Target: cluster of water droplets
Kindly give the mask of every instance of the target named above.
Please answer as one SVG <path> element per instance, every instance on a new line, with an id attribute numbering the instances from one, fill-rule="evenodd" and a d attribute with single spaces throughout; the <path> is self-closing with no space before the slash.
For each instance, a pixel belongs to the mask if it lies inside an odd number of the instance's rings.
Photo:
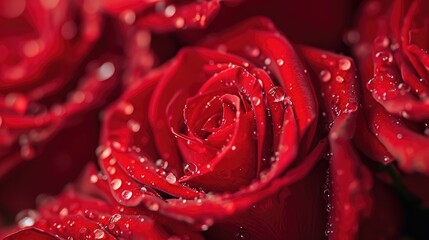
<path id="1" fill-rule="evenodd" d="M 332 202 L 333 202 L 332 184 L 331 174 L 330 169 L 327 169 L 326 174 L 325 182 L 323 186 L 323 196 L 325 200 L 326 204 L 326 210 L 328 214 L 328 218 L 326 224 L 325 231 L 325 235 L 328 236 L 333 233 L 333 226 L 331 217 L 332 213 L 334 207 Z M 332 158 L 332 153 L 327 153 L 326 158 L 327 158 L 330 163 Z"/>

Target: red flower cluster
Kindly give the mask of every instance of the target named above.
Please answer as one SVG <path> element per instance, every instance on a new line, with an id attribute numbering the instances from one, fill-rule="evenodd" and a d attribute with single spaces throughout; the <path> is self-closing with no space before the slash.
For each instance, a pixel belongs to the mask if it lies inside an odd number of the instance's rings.
<path id="1" fill-rule="evenodd" d="M 402 219 L 407 218 L 418 226 L 426 221 L 429 196 L 423 184 L 428 181 L 429 165 L 429 4 L 420 0 L 372 0 L 365 2 L 333 0 L 325 4 L 310 0 L 299 3 L 259 2 L 255 0 L 154 1 L 130 0 L 0 0 L 0 221 L 0 235 L 6 239 L 355 239 L 399 239 L 403 237 L 425 237 L 427 229 L 410 226 Z"/>

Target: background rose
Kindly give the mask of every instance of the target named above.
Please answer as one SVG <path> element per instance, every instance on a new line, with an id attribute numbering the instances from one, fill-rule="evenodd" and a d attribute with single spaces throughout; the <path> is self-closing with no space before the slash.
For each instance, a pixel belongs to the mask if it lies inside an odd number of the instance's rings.
<path id="1" fill-rule="evenodd" d="M 199 47 L 183 49 L 178 56 L 142 79 L 137 77 L 133 81 L 138 83 L 121 97 L 120 101 L 107 112 L 102 140 L 103 146 L 99 153 L 101 167 L 107 178 L 113 195 L 118 202 L 125 206 L 137 206 L 141 204 L 153 212 L 189 223 L 207 231 L 205 236 L 229 238 L 245 236 L 280 238 L 285 236 L 311 238 L 322 236 L 324 231 L 334 239 L 352 239 L 359 234 L 366 235 L 358 226 L 367 217 L 382 219 L 391 226 L 397 226 L 396 218 L 377 213 L 383 208 L 370 209 L 372 197 L 377 208 L 380 203 L 378 199 L 386 194 L 385 186 L 378 188 L 379 196 L 371 196 L 372 185 L 371 176 L 361 162 L 350 141 L 355 120 L 359 107 L 354 68 L 351 59 L 309 48 L 301 48 L 298 55 L 290 43 L 285 40 L 267 19 L 255 18 L 219 35 L 210 37 Z M 327 133 L 333 128 L 329 138 L 332 154 L 325 155 L 330 161 L 318 162 L 327 151 Z M 378 234 L 391 237 L 397 234 L 396 228 Z M 325 171 L 329 162 L 333 173 L 327 177 Z M 325 183 L 328 193 L 324 201 L 322 187 Z M 394 196 L 391 204 L 384 208 L 396 207 Z M 303 216 L 295 220 L 296 210 Z M 314 86 L 321 90 L 315 95 Z M 327 205 L 330 213 L 324 212 Z"/>
<path id="2" fill-rule="evenodd" d="M 60 190 L 65 183 L 75 178 L 87 160 L 95 158 L 93 149 L 97 145 L 98 131 L 98 108 L 112 99 L 113 89 L 118 86 L 118 75 L 121 69 L 115 56 L 118 52 L 113 47 L 111 41 L 105 41 L 97 48 L 93 48 L 99 37 L 102 30 L 102 20 L 98 10 L 92 6 L 90 1 L 11 1 L 1 0 L 0 15 L 0 49 L 1 53 L 0 62 L 0 191 L 1 197 L 0 204 L 2 213 L 6 218 L 14 215 L 20 209 L 34 206 L 34 198 L 43 191 L 53 193 Z M 107 50 L 111 53 L 102 54 L 100 49 Z"/>
<path id="3" fill-rule="evenodd" d="M 126 1 L 116 0 L 101 0 L 100 3 L 104 11 L 116 16 L 127 25 L 134 25 L 140 28 L 149 29 L 156 32 L 165 32 L 172 31 L 184 28 L 202 28 L 207 26 L 217 14 L 221 5 L 221 0 L 197 1 L 188 0 L 190 1 L 148 0 L 141 1 L 137 0 Z M 243 0 L 227 0 L 222 2 L 225 4 L 231 4 L 240 2 Z"/>
<path id="4" fill-rule="evenodd" d="M 360 35 L 360 40 L 354 47 L 355 53 L 359 60 L 364 90 L 365 119 L 361 123 L 367 122 L 367 125 L 360 126 L 361 130 L 357 140 L 362 150 L 373 159 L 383 164 L 390 164 L 395 161 L 400 170 L 390 172 L 399 177 L 401 184 L 405 184 L 406 188 L 418 196 L 427 208 L 429 200 L 424 187 L 427 181 L 429 153 L 427 149 L 429 145 L 429 114 L 429 87 L 428 56 L 429 42 L 427 36 L 429 29 L 427 23 L 429 19 L 428 11 L 429 6 L 426 1 L 379 1 L 367 3 L 363 6 L 358 28 Z"/>
<path id="5" fill-rule="evenodd" d="M 100 178 L 95 167 L 91 164 L 85 171 L 80 181 L 76 184 L 72 186 L 68 186 L 63 193 L 55 198 L 48 198 L 40 199 L 38 211 L 30 210 L 23 211 L 17 215 L 17 227 L 0 232 L 0 236 L 10 235 L 4 239 L 51 239 L 64 238 L 87 239 L 192 239 L 203 239 L 200 235 L 185 224 L 160 216 L 155 215 L 146 209 L 129 207 L 125 207 L 116 203 L 110 193 L 108 183 L 105 178 Z"/>

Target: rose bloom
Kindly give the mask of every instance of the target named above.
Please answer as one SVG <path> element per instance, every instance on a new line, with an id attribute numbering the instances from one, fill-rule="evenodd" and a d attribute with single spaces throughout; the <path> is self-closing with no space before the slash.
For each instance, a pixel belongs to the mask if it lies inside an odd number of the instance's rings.
<path id="1" fill-rule="evenodd" d="M 165 32 L 185 28 L 199 28 L 206 27 L 213 19 L 217 14 L 221 6 L 221 0 L 199 1 L 177 1 L 155 0 L 131 0 L 127 1 L 115 0 L 100 0 L 100 4 L 104 11 L 115 16 L 125 24 L 138 26 L 140 28 L 149 29 L 156 32 Z M 241 2 L 243 0 L 225 0 L 222 4 L 233 4 Z"/>
<path id="2" fill-rule="evenodd" d="M 117 58 L 110 54 L 102 54 L 92 49 L 100 36 L 102 21 L 99 11 L 91 5 L 90 1 L 48 1 L 0 0 L 0 180 L 1 210 L 2 218 L 15 214 L 18 210 L 34 206 L 34 197 L 43 192 L 55 193 L 62 189 L 65 183 L 74 179 L 89 159 L 95 159 L 93 148 L 97 145 L 99 121 L 97 109 L 111 99 L 111 94 L 118 84 L 118 73 Z"/>
<path id="3" fill-rule="evenodd" d="M 112 239 L 117 238 L 145 239 L 197 239 L 203 237 L 213 239 L 361 239 L 395 239 L 400 231 L 396 198 L 383 183 L 372 177 L 352 142 L 360 106 L 358 83 L 353 60 L 347 57 L 308 47 L 292 45 L 266 18 L 252 18 L 226 31 L 208 37 L 198 46 L 184 48 L 172 59 L 143 77 L 139 75 L 129 75 L 133 84 L 106 112 L 98 154 L 101 171 L 89 166 L 80 183 L 68 188 L 59 198 L 42 200 L 38 211 L 28 211 L 18 217 L 18 226 L 6 233 L 13 233 L 8 238 L 43 237 Z"/>
<path id="4" fill-rule="evenodd" d="M 385 164 L 391 165 L 395 162 L 394 168 L 407 188 L 419 197 L 427 207 L 429 203 L 429 197 L 426 187 L 428 181 L 429 165 L 429 60 L 429 41 L 427 37 L 429 30 L 429 5 L 427 1 L 413 1 L 386 1 L 368 2 L 363 7 L 357 31 L 360 35 L 360 40 L 354 45 L 354 51 L 359 61 L 362 78 L 364 115 L 360 130 L 357 136 L 357 141 L 363 151 L 373 159 Z"/>

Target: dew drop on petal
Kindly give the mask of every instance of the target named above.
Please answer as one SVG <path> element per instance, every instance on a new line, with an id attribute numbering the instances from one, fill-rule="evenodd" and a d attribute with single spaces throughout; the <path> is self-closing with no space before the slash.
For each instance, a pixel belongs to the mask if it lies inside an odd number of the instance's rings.
<path id="1" fill-rule="evenodd" d="M 139 131 L 141 127 L 139 123 L 134 120 L 133 121 L 132 119 L 128 121 L 127 124 L 128 128 L 133 132 L 135 132 L 135 133 Z"/>
<path id="2" fill-rule="evenodd" d="M 28 41 L 28 42 L 24 44 L 23 49 L 24 54 L 28 57 L 33 57 L 37 55 L 40 51 L 42 46 L 40 45 L 38 41 L 34 40 L 30 41 Z"/>
<path id="3" fill-rule="evenodd" d="M 99 229 L 95 229 L 94 232 L 94 239 L 101 239 L 105 238 L 105 234 L 103 230 Z"/>
<path id="4" fill-rule="evenodd" d="M 329 70 L 322 70 L 319 74 L 320 80 L 323 82 L 329 82 L 331 79 L 331 74 Z"/>
<path id="5" fill-rule="evenodd" d="M 93 175 L 90 176 L 90 182 L 92 183 L 96 183 L 98 180 L 98 176 L 97 176 L 93 174 Z"/>
<path id="6" fill-rule="evenodd" d="M 284 60 L 282 59 L 277 59 L 277 62 L 278 66 L 282 66 L 284 64 Z"/>
<path id="7" fill-rule="evenodd" d="M 154 203 L 147 204 L 149 205 L 147 206 L 149 210 L 154 211 L 158 211 L 160 207 L 159 204 L 154 202 Z"/>
<path id="8" fill-rule="evenodd" d="M 185 174 L 185 175 L 190 176 L 194 174 L 198 171 L 198 168 L 196 164 L 192 163 L 189 163 L 185 165 L 183 170 Z"/>
<path id="9" fill-rule="evenodd" d="M 33 147 L 27 144 L 26 144 L 22 146 L 21 147 L 20 153 L 22 158 L 25 159 L 32 159 L 36 154 L 36 153 Z"/>
<path id="10" fill-rule="evenodd" d="M 123 199 L 128 200 L 133 196 L 131 195 L 133 195 L 131 191 L 127 190 L 124 190 L 121 195 Z"/>
<path id="11" fill-rule="evenodd" d="M 36 211 L 32 210 L 23 210 L 17 214 L 16 217 L 16 221 L 19 227 L 27 227 L 32 226 L 34 225 L 37 218 L 38 218 L 38 214 Z"/>
<path id="12" fill-rule="evenodd" d="M 261 100 L 259 97 L 254 96 L 253 98 L 252 96 L 252 101 L 254 105 L 254 106 L 258 106 L 260 104 Z"/>
<path id="13" fill-rule="evenodd" d="M 173 173 L 169 173 L 166 177 L 166 181 L 171 184 L 177 183 L 176 182 L 176 177 Z"/>
<path id="14" fill-rule="evenodd" d="M 345 112 L 348 113 L 354 112 L 358 110 L 358 103 L 354 102 L 351 102 L 346 104 Z"/>
<path id="15" fill-rule="evenodd" d="M 134 111 L 134 106 L 132 104 L 128 103 L 124 103 L 122 106 L 122 108 L 125 114 L 127 115 L 131 115 Z"/>
<path id="16" fill-rule="evenodd" d="M 332 95 L 332 98 L 330 102 L 332 105 L 335 105 L 339 103 L 339 96 L 337 95 Z"/>
<path id="17" fill-rule="evenodd" d="M 164 15 L 167 17 L 172 17 L 176 12 L 176 7 L 173 5 L 168 5 L 164 10 Z"/>
<path id="18" fill-rule="evenodd" d="M 276 86 L 274 86 L 274 87 L 270 89 L 268 93 L 274 98 L 274 102 L 282 102 L 285 98 L 285 93 L 282 87 Z"/>
<path id="19" fill-rule="evenodd" d="M 97 72 L 97 79 L 101 81 L 103 81 L 108 79 L 112 77 L 115 71 L 115 66 L 110 62 L 104 62 L 99 68 Z"/>
<path id="20" fill-rule="evenodd" d="M 393 61 L 393 57 L 391 53 L 386 51 L 380 51 L 375 54 L 376 60 L 377 61 L 382 64 L 384 65 L 388 65 L 392 63 Z"/>
<path id="21" fill-rule="evenodd" d="M 244 49 L 247 54 L 251 57 L 258 57 L 260 54 L 260 49 L 258 47 L 250 45 L 245 46 L 245 49 Z"/>
<path id="22" fill-rule="evenodd" d="M 272 61 L 271 60 L 270 58 L 266 58 L 264 61 L 265 66 L 266 65 L 270 65 Z"/>
<path id="23" fill-rule="evenodd" d="M 345 81 L 343 77 L 341 76 L 336 76 L 335 80 L 339 83 L 343 83 Z"/>
<path id="24" fill-rule="evenodd" d="M 112 189 L 115 190 L 119 189 L 121 187 L 122 183 L 121 179 L 113 179 L 111 182 Z"/>
<path id="25" fill-rule="evenodd" d="M 136 19 L 136 15 L 134 11 L 130 10 L 127 10 L 123 11 L 120 15 L 120 17 L 125 23 L 130 25 L 134 23 Z"/>
<path id="26" fill-rule="evenodd" d="M 349 59 L 345 58 L 341 58 L 341 60 L 340 58 L 338 62 L 339 66 L 339 69 L 343 71 L 346 71 L 350 69 L 351 67 L 351 63 Z"/>
<path id="27" fill-rule="evenodd" d="M 176 28 L 183 28 L 185 24 L 185 20 L 181 17 L 180 17 L 176 19 L 175 24 Z"/>
<path id="28" fill-rule="evenodd" d="M 383 48 L 387 48 L 389 46 L 390 42 L 388 38 L 389 37 L 383 36 L 379 36 L 374 39 L 374 44 L 378 46 Z"/>

